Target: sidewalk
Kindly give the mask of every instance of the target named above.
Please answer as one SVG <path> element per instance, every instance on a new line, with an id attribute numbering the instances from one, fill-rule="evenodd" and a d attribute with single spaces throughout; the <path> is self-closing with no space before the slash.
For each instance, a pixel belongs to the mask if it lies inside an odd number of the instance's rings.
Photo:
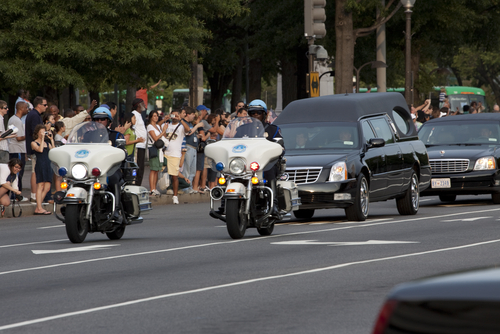
<path id="1" fill-rule="evenodd" d="M 179 191 L 178 198 L 180 204 L 197 203 L 210 203 L 210 198 L 209 193 L 195 194 L 184 194 Z M 29 161 L 26 165 L 22 181 L 23 186 L 22 195 L 29 199 L 31 194 L 30 186 L 31 172 L 31 164 Z M 153 208 L 158 205 L 162 205 L 173 204 L 172 195 L 163 194 L 159 197 L 150 196 L 150 198 Z M 35 203 L 27 202 L 21 202 L 22 216 L 29 216 L 33 215 L 36 205 Z M 149 175 L 150 171 L 148 163 L 146 164 L 144 174 L 142 185 L 149 190 Z M 8 218 L 12 217 L 12 211 L 11 206 L 6 208 L 4 217 Z M 53 204 L 44 205 L 44 209 L 53 212 Z M 19 210 L 16 205 L 15 213 L 18 214 Z M 207 213 L 209 209 L 207 205 Z"/>

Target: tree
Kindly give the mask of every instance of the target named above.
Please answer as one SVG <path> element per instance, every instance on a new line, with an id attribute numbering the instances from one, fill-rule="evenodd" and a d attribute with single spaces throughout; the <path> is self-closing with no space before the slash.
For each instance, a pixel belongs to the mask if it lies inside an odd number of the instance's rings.
<path id="1" fill-rule="evenodd" d="M 401 2 L 394 0 L 389 0 L 386 6 L 382 10 L 382 14 L 376 19 L 374 14 L 375 8 L 380 7 L 381 2 L 378 0 L 369 0 L 361 2 L 360 0 L 336 0 L 335 17 L 336 46 L 335 67 L 335 93 L 339 93 L 352 92 L 352 80 L 354 68 L 353 66 L 354 58 L 354 49 L 357 37 L 367 36 L 372 33 L 380 26 L 385 23 L 398 11 L 401 6 Z M 366 11 L 373 13 L 373 18 L 371 26 L 354 29 L 353 13 L 360 14 Z M 393 8 L 390 14 L 387 13 Z M 392 5 L 396 2 L 395 6 Z"/>
<path id="2" fill-rule="evenodd" d="M 106 83 L 118 83 L 128 85 L 146 85 L 149 78 L 162 79 L 169 84 L 188 75 L 192 50 L 204 50 L 203 40 L 211 34 L 205 27 L 205 19 L 217 16 L 235 15 L 240 9 L 238 0 L 185 1 L 181 0 L 98 0 L 72 1 L 54 0 L 49 2 L 41 0 L 4 1 L 2 8 L 4 19 L 0 34 L 0 78 L 5 88 L 25 87 L 38 88 L 45 86 L 60 88 L 70 85 L 80 86 L 85 85 L 91 90 L 98 90 Z"/>

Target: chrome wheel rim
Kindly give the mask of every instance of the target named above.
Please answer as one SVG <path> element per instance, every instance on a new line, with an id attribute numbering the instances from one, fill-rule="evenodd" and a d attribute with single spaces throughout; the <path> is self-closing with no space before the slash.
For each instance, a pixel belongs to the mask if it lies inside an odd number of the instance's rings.
<path id="1" fill-rule="evenodd" d="M 366 217 L 368 215 L 369 203 L 369 192 L 367 180 L 364 177 L 361 181 L 360 188 L 360 206 L 362 214 Z"/>
<path id="2" fill-rule="evenodd" d="M 418 180 L 416 176 L 417 175 L 413 175 L 411 182 L 411 197 L 412 205 L 414 210 L 418 210 L 419 206 L 419 199 Z"/>

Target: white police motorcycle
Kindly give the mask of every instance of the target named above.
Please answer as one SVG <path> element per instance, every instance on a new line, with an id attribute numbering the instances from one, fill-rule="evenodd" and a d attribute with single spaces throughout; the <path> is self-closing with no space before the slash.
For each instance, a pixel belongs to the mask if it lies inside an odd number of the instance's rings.
<path id="1" fill-rule="evenodd" d="M 273 167 L 279 160 L 284 148 L 277 142 L 268 141 L 265 137 L 264 125 L 258 120 L 250 117 L 242 117 L 235 119 L 229 123 L 221 140 L 210 144 L 205 147 L 205 154 L 208 158 L 212 169 L 219 172 L 218 186 L 214 187 L 210 192 L 211 200 L 210 215 L 215 218 L 226 222 L 228 233 L 232 239 L 239 239 L 243 237 L 248 227 L 257 228 L 259 235 L 269 235 L 273 232 L 275 223 L 292 210 L 297 210 L 300 204 L 297 187 L 294 182 L 277 180 L 276 193 L 263 177 L 263 172 Z M 274 198 L 278 199 L 278 213 L 273 212 Z M 220 208 L 216 209 L 216 201 L 222 201 Z M 285 166 L 281 166 L 281 170 L 285 171 Z"/>
<path id="2" fill-rule="evenodd" d="M 49 158 L 52 162 L 53 170 L 64 179 L 60 186 L 64 190 L 55 194 L 54 199 L 54 212 L 57 218 L 65 223 L 67 235 L 70 241 L 74 243 L 80 243 L 84 241 L 88 233 L 98 232 L 105 233 L 109 239 L 114 240 L 119 239 L 123 236 L 126 225 L 142 223 L 141 212 L 147 211 L 151 209 L 147 188 L 132 185 L 138 168 L 134 162 L 127 162 L 122 166 L 127 153 L 121 148 L 110 146 L 108 133 L 104 125 L 94 122 L 85 122 L 76 126 L 69 135 L 67 144 L 49 151 Z M 107 176 L 113 175 L 120 167 L 123 172 L 123 181 L 120 185 L 121 195 L 121 222 L 116 220 L 115 209 L 115 195 L 107 186 Z M 57 205 L 65 205 L 60 209 L 62 217 L 57 214 Z M 124 139 L 118 144 L 124 146 Z"/>

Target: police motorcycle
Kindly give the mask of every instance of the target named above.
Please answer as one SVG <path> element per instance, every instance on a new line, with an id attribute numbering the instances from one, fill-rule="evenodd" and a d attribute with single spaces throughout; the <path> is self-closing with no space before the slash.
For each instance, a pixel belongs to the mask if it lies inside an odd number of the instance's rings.
<path id="1" fill-rule="evenodd" d="M 205 154 L 213 170 L 220 172 L 217 186 L 210 191 L 211 202 L 210 207 L 210 215 L 215 218 L 226 222 L 228 232 L 231 238 L 238 239 L 243 237 L 247 228 L 256 228 L 259 234 L 263 236 L 271 235 L 274 229 L 275 222 L 282 219 L 288 212 L 299 209 L 300 201 L 295 183 L 290 181 L 278 180 L 274 191 L 270 184 L 263 177 L 263 172 L 271 168 L 279 161 L 281 171 L 285 170 L 285 162 L 280 160 L 284 148 L 277 142 L 268 141 L 265 137 L 264 125 L 258 120 L 251 117 L 238 117 L 229 123 L 221 140 L 217 142 L 208 144 L 205 148 Z M 272 209 L 275 197 L 278 199 L 278 212 Z M 217 201 L 221 201 L 221 207 L 215 209 Z"/>
<path id="2" fill-rule="evenodd" d="M 146 212 L 152 208 L 147 188 L 133 185 L 138 168 L 135 163 L 124 161 L 126 156 L 124 139 L 118 139 L 118 148 L 110 145 L 108 131 L 104 125 L 99 122 L 90 121 L 79 124 L 72 130 L 65 145 L 49 150 L 49 158 L 52 162 L 52 169 L 63 178 L 61 185 L 62 191 L 56 193 L 54 197 L 54 212 L 57 218 L 65 223 L 67 236 L 72 243 L 80 243 L 84 241 L 88 233 L 98 232 L 105 233 L 110 240 L 119 240 L 123 235 L 127 225 L 142 223 L 141 213 Z M 120 204 L 116 206 L 116 197 L 108 183 L 108 177 L 113 175 L 121 167 L 123 178 L 119 183 L 120 199 Z M 58 215 L 56 209 L 59 204 L 62 217 Z"/>

